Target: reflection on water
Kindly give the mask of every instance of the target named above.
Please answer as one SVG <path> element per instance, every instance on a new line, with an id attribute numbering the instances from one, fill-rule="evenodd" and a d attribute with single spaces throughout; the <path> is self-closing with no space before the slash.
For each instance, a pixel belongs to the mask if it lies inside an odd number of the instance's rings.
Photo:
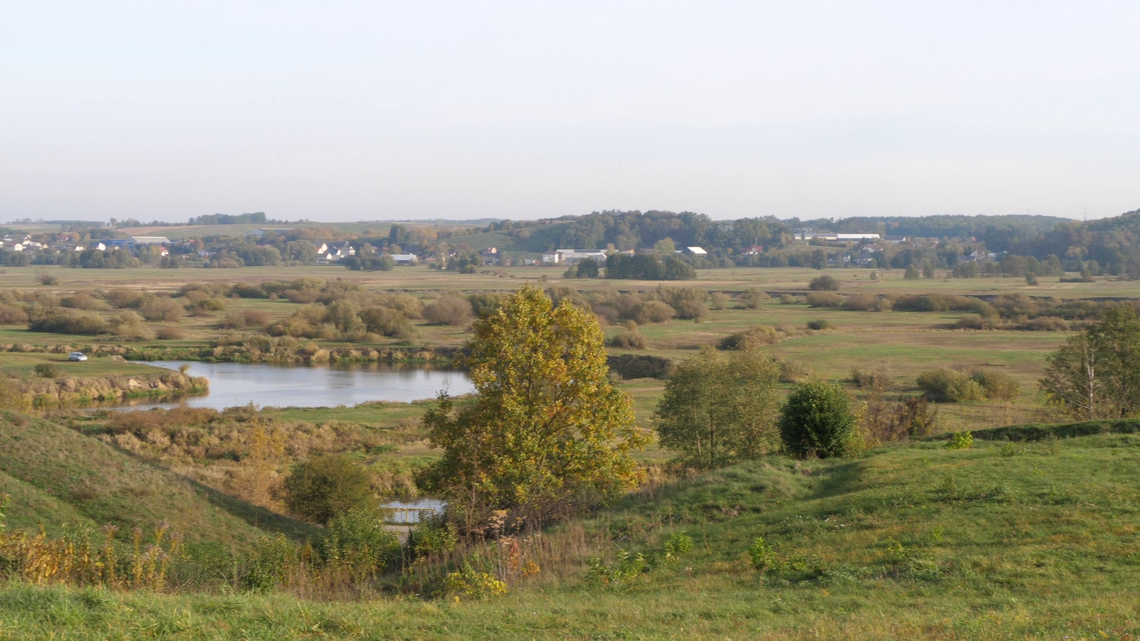
<path id="1" fill-rule="evenodd" d="M 341 405 L 350 406 L 370 401 L 410 402 L 434 397 L 443 389 L 453 396 L 474 392 L 473 386 L 465 372 L 421 366 L 403 366 L 374 363 L 345 366 L 285 366 L 260 364 L 188 362 L 188 375 L 209 378 L 209 395 L 186 397 L 174 402 L 154 403 L 142 402 L 129 407 L 141 409 L 182 406 L 218 409 L 253 404 L 262 407 L 330 407 Z M 143 364 L 177 370 L 185 361 L 156 361 Z"/>
<path id="2" fill-rule="evenodd" d="M 442 514 L 447 503 L 436 499 L 424 498 L 409 502 L 393 501 L 382 504 L 382 508 L 394 510 L 388 519 L 389 523 L 404 524 L 418 523 L 422 517 L 430 514 Z"/>

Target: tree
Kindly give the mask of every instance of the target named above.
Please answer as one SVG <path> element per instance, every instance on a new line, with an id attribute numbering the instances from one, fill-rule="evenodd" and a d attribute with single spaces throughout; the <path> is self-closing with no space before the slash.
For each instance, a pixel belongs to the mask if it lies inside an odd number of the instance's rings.
<path id="1" fill-rule="evenodd" d="M 664 238 L 654 244 L 654 252 L 661 256 L 672 256 L 676 250 L 674 242 L 671 238 Z"/>
<path id="2" fill-rule="evenodd" d="M 373 497 L 368 474 L 360 464 L 341 454 L 331 454 L 310 459 L 294 468 L 292 472 L 284 481 L 285 503 L 290 512 L 311 522 L 323 525 L 332 519 L 351 510 L 369 507 Z"/>
<path id="3" fill-rule="evenodd" d="M 599 267 L 597 261 L 592 258 L 584 258 L 578 263 L 576 273 L 576 278 L 597 278 L 599 274 Z"/>
<path id="4" fill-rule="evenodd" d="M 849 450 L 851 441 L 856 432 L 857 420 L 851 408 L 851 398 L 840 385 L 814 380 L 800 385 L 786 400 L 779 422 L 779 428 L 785 450 L 792 456 L 799 457 L 813 455 L 823 458 L 845 455 Z"/>
<path id="5" fill-rule="evenodd" d="M 809 284 L 809 289 L 813 291 L 837 291 L 840 287 L 839 281 L 835 278 L 829 275 L 824 275 L 812 279 Z"/>
<path id="6" fill-rule="evenodd" d="M 916 280 L 920 278 L 920 273 L 918 269 L 914 264 L 909 264 L 906 268 L 904 279 L 909 280 Z"/>
<path id="7" fill-rule="evenodd" d="M 565 301 L 556 307 L 542 291 L 529 285 L 511 295 L 477 321 L 461 362 L 467 367 L 478 393 L 474 401 L 457 408 L 445 392 L 439 396 L 439 408 L 426 413 L 424 421 L 431 444 L 444 450 L 441 458 L 418 477 L 422 487 L 443 497 L 469 533 L 483 528 L 496 510 L 507 510 L 511 526 L 541 526 L 546 520 L 572 512 L 596 500 L 613 497 L 637 484 L 643 474 L 629 453 L 645 441 L 635 429 L 631 398 L 611 384 L 602 332 L 593 314 Z"/>
<path id="8" fill-rule="evenodd" d="M 923 278 L 928 279 L 933 279 L 935 276 L 935 270 L 933 264 L 928 261 L 924 263 L 923 272 Z"/>
<path id="9" fill-rule="evenodd" d="M 757 457 L 778 448 L 779 438 L 775 427 L 778 407 L 776 394 L 780 372 L 779 364 L 755 348 L 735 350 L 725 354 L 706 346 L 699 354 L 680 363 L 666 384 L 664 395 L 657 407 L 653 420 L 662 446 L 677 452 L 680 460 L 697 468 L 710 469 Z"/>
<path id="10" fill-rule="evenodd" d="M 1130 417 L 1140 413 L 1140 319 L 1132 307 L 1121 305 L 1106 311 L 1101 321 L 1071 338 L 1060 348 L 1048 356 L 1045 376 L 1039 383 L 1049 402 L 1075 418 L 1090 419 Z"/>

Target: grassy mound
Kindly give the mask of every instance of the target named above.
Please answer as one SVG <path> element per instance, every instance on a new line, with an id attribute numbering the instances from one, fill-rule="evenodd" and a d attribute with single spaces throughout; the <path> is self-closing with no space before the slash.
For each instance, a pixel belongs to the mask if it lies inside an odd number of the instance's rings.
<path id="1" fill-rule="evenodd" d="M 0 590 L 0 630 L 29 637 L 94 638 L 111 629 L 121 638 L 144 638 L 158 630 L 177 638 L 227 638 L 234 630 L 251 639 L 306 638 L 685 638 L 826 639 L 941 638 L 1129 638 L 1140 633 L 1140 603 L 1131 596 L 1140 580 L 1140 435 L 1101 434 L 1082 438 L 1023 443 L 979 441 L 972 450 L 950 450 L 937 441 L 880 448 L 859 459 L 798 462 L 774 457 L 713 472 L 639 496 L 583 521 L 568 524 L 519 545 L 523 559 L 543 567 L 539 574 L 514 580 L 506 597 L 456 602 L 395 599 L 332 603 L 301 602 L 286 595 L 155 595 L 13 585 Z M 757 570 L 748 551 L 761 536 L 769 550 Z M 681 532 L 691 538 L 691 550 L 673 545 Z"/>
<path id="2" fill-rule="evenodd" d="M 8 514 L 9 526 L 32 529 L 42 523 L 51 531 L 66 523 L 115 524 L 127 530 L 137 525 L 149 527 L 164 519 L 189 542 L 210 541 L 241 549 L 266 533 L 281 532 L 298 538 L 311 533 L 314 528 L 215 492 L 48 420 L 9 412 L 0 412 L 0 491 L 13 495 Z"/>

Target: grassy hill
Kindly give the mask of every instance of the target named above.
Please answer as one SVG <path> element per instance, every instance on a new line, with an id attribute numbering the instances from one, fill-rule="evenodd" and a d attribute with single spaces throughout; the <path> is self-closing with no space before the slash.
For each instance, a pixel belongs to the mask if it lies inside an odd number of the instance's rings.
<path id="1" fill-rule="evenodd" d="M 215 542 L 238 549 L 245 548 L 257 538 L 277 532 L 299 538 L 315 532 L 312 527 L 247 504 L 191 482 L 175 474 L 135 458 L 101 442 L 44 419 L 8 412 L 0 412 L 0 491 L 13 497 L 8 513 L 8 526 L 35 530 L 40 523 L 53 532 L 66 523 L 115 524 L 127 530 L 136 525 L 149 527 L 164 519 L 189 542 Z"/>
<path id="2" fill-rule="evenodd" d="M 16 636 L 88 639 L 114 629 L 118 638 L 191 638 L 268 639 L 333 638 L 513 639 L 517 638 L 646 639 L 1133 638 L 1140 632 L 1140 603 L 1132 596 L 1140 578 L 1140 436 L 1127 433 L 1031 442 L 977 441 L 973 449 L 951 451 L 940 441 L 881 447 L 858 459 L 797 462 L 776 456 L 720 470 L 633 497 L 596 516 L 520 542 L 522 561 L 533 561 L 543 569 L 535 576 L 514 581 L 506 597 L 462 602 L 391 599 L 333 603 L 302 602 L 287 595 L 178 595 L 129 594 L 11 585 L 0 590 L 0 629 Z M 683 532 L 692 539 L 692 549 L 671 561 L 664 556 L 667 540 Z M 753 567 L 748 551 L 759 536 L 771 547 L 763 571 Z"/>

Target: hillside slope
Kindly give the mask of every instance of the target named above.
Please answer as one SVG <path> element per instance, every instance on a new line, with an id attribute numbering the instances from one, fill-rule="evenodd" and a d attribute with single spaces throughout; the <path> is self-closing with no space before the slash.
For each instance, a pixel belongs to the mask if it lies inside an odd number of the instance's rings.
<path id="1" fill-rule="evenodd" d="M 7 518 L 12 526 L 28 528 L 42 522 L 51 529 L 70 522 L 112 523 L 128 530 L 138 524 L 147 528 L 164 519 L 190 542 L 214 541 L 241 549 L 267 533 L 280 532 L 300 538 L 316 531 L 312 527 L 247 504 L 191 482 L 175 474 L 132 457 L 101 442 L 41 418 L 0 411 L 0 491 L 13 495 Z"/>
<path id="2" fill-rule="evenodd" d="M 1140 632 L 1140 603 L 1134 596 L 1140 577 L 1140 437 L 1133 434 L 1103 434 L 1030 443 L 978 441 L 973 449 L 949 450 L 942 441 L 880 447 L 857 459 L 801 462 L 775 456 L 720 470 L 633 497 L 590 518 L 521 540 L 517 548 L 493 544 L 467 560 L 476 568 L 493 572 L 499 550 L 513 550 L 508 562 L 542 567 L 534 577 L 513 579 L 507 596 L 482 600 L 423 602 L 409 598 L 328 603 L 302 601 L 288 595 L 156 595 L 140 592 L 121 594 L 16 585 L 0 588 L 0 630 L 32 638 L 88 639 L 114 628 L 125 638 L 146 638 L 156 629 L 184 638 L 227 638 L 230 629 L 249 639 L 328 638 L 507 639 L 916 639 L 1135 638 Z M 764 537 L 769 549 L 761 570 L 754 568 L 748 552 L 757 537 Z M 669 540 L 685 532 L 692 547 L 666 558 Z"/>

